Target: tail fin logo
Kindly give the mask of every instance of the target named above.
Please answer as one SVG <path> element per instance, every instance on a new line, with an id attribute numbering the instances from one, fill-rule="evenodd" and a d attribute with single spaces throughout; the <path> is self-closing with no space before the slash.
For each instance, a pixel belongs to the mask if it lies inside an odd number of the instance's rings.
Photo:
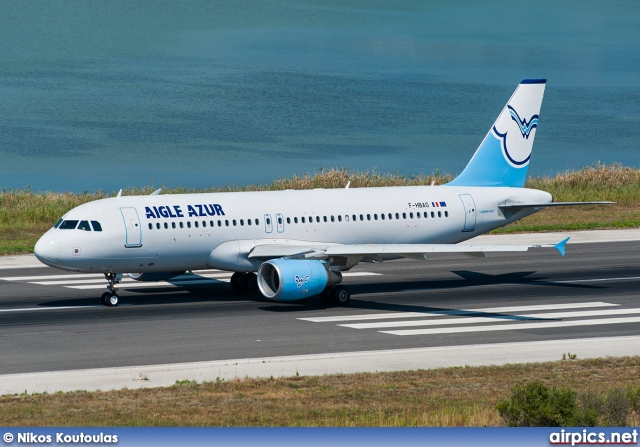
<path id="1" fill-rule="evenodd" d="M 532 134 L 533 130 L 537 128 L 539 115 L 537 114 L 532 115 L 530 119 L 522 118 L 513 106 L 507 105 L 509 115 L 503 114 L 493 127 L 494 136 L 500 141 L 505 159 L 512 167 L 518 168 L 526 166 L 530 159 L 532 142 L 528 141 Z M 518 138 L 518 133 L 513 128 L 513 124 L 508 123 L 515 123 L 522 138 Z M 499 132 L 498 127 L 508 129 L 503 133 Z M 510 115 L 511 121 L 506 117 Z"/>
<path id="2" fill-rule="evenodd" d="M 522 137 L 528 139 L 531 131 L 537 126 L 539 115 L 533 115 L 528 123 L 526 118 L 520 118 L 517 112 L 513 107 L 509 105 L 508 107 L 512 120 L 518 124 Z"/>

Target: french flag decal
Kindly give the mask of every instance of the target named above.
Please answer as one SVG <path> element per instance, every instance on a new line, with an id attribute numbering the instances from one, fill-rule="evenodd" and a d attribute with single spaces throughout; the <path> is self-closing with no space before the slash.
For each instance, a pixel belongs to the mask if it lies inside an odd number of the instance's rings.
<path id="1" fill-rule="evenodd" d="M 446 207 L 446 202 L 432 202 L 432 207 Z"/>

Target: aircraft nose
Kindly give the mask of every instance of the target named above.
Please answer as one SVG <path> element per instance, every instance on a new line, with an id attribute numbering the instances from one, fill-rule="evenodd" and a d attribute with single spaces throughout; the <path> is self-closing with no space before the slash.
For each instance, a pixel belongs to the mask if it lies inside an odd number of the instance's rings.
<path id="1" fill-rule="evenodd" d="M 60 245 L 56 239 L 47 234 L 46 234 L 39 239 L 34 247 L 34 253 L 37 259 L 44 264 L 51 266 L 53 266 L 59 262 L 60 254 Z"/>

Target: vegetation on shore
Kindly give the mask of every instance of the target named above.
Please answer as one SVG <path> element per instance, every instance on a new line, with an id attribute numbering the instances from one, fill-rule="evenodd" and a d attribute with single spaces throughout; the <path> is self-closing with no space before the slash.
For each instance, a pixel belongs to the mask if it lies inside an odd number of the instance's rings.
<path id="1" fill-rule="evenodd" d="M 640 422 L 640 384 L 638 380 L 640 356 L 584 360 L 573 360 L 515 365 L 454 368 L 400 372 L 351 374 L 218 381 L 199 384 L 189 381 L 178 382 L 173 387 L 99 392 L 7 395 L 0 397 L 0 420 L 4 426 L 313 426 L 327 427 L 374 426 L 392 427 L 415 426 L 489 426 L 524 425 L 534 416 L 548 425 L 563 421 L 549 410 L 555 402 L 541 400 L 540 395 L 548 388 L 552 399 L 559 389 L 565 402 L 575 402 L 575 409 L 563 405 L 568 416 L 589 410 L 589 422 L 599 425 L 622 425 L 637 426 Z M 529 419 L 522 419 L 522 388 L 530 396 L 530 383 L 537 384 L 534 389 L 538 401 L 526 403 Z"/>
<path id="2" fill-rule="evenodd" d="M 525 186 L 550 192 L 556 201 L 589 201 L 602 200 L 615 201 L 616 205 L 602 206 L 564 207 L 545 210 L 515 223 L 495 231 L 496 233 L 527 232 L 640 227 L 640 170 L 616 165 L 598 165 L 559 174 L 554 177 L 535 177 L 528 180 Z M 65 213 L 72 208 L 88 201 L 114 196 L 115 192 L 56 193 L 52 192 L 36 193 L 29 190 L 4 190 L 0 195 L 0 255 L 32 252 L 36 240 Z M 275 180 L 266 185 L 225 186 L 200 190 L 181 188 L 165 189 L 164 194 L 188 193 L 325 188 L 344 188 L 349 181 L 351 188 L 365 187 L 443 184 L 451 180 L 453 175 L 439 173 L 409 177 L 393 174 L 381 174 L 374 171 L 358 172 L 332 170 Z M 126 195 L 149 194 L 155 189 L 151 186 L 144 188 L 131 188 L 122 192 Z"/>

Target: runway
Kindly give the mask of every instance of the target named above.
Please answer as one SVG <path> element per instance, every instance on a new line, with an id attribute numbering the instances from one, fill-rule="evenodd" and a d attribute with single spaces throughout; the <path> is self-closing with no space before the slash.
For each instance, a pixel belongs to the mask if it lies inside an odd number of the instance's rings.
<path id="1" fill-rule="evenodd" d="M 356 266 L 343 281 L 353 294 L 348 308 L 324 307 L 318 298 L 294 303 L 270 302 L 257 295 L 234 295 L 228 285 L 228 272 L 202 271 L 164 283 L 122 282 L 121 305 L 113 309 L 100 305 L 98 298 L 106 284 L 101 276 L 72 274 L 34 265 L 32 257 L 5 258 L 0 264 L 0 342 L 2 346 L 0 393 L 109 388 L 167 385 L 181 379 L 213 380 L 217 378 L 344 372 L 561 359 L 563 353 L 578 351 L 579 358 L 609 355 L 640 355 L 640 306 L 637 293 L 640 287 L 640 231 L 604 232 L 603 240 L 624 239 L 619 242 L 599 242 L 598 232 L 577 235 L 568 246 L 566 258 L 549 249 L 515 254 L 497 254 L 485 260 L 457 255 L 438 256 L 428 261 L 405 260 Z M 490 237 L 496 243 L 519 243 L 543 237 L 544 242 L 558 242 L 558 235 L 536 235 Z M 120 374 L 122 381 L 107 382 Z M 77 371 L 72 373 L 47 373 L 51 371 Z"/>

